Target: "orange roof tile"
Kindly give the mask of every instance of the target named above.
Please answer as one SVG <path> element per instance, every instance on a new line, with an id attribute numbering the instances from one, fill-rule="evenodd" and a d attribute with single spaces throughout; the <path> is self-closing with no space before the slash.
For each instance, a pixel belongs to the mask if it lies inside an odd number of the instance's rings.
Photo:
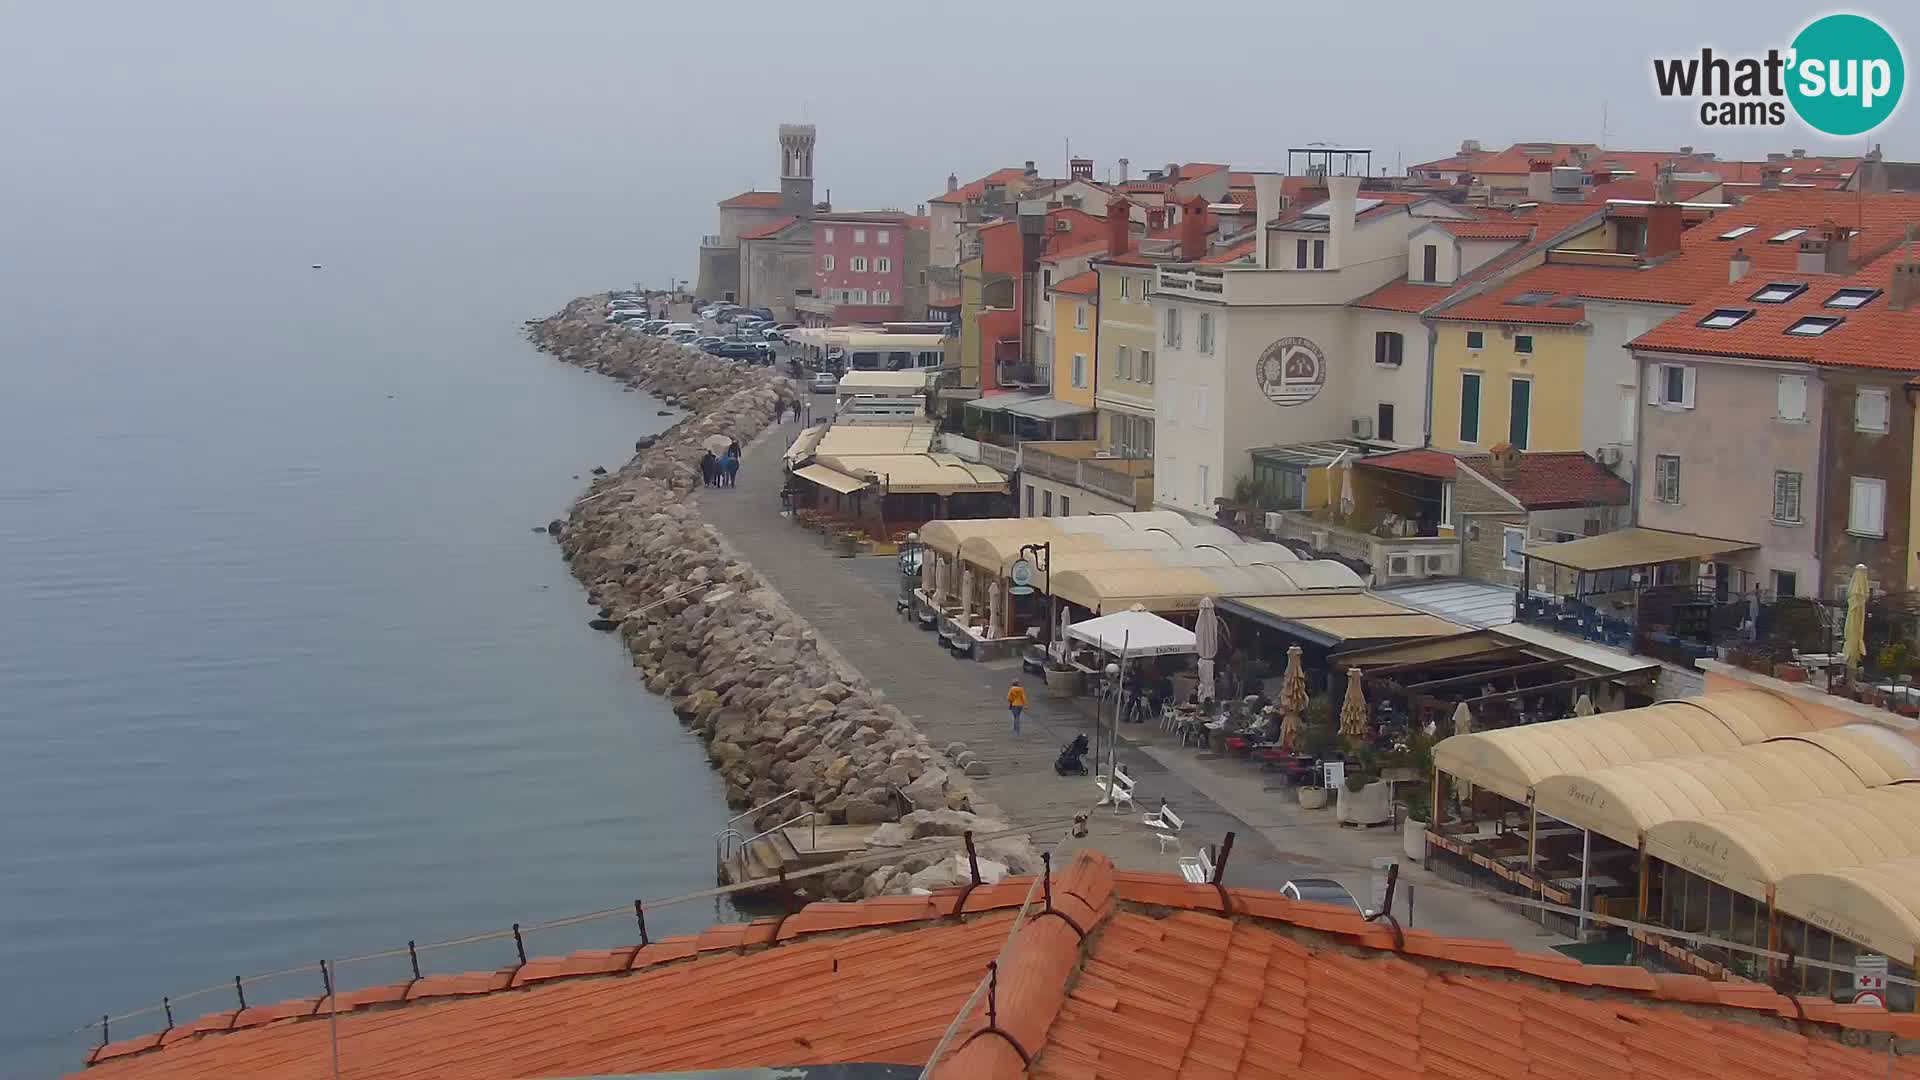
<path id="1" fill-rule="evenodd" d="M 1672 352 L 1803 362 L 1822 365 L 1920 372 L 1920 356 L 1912 347 L 1920 338 L 1920 305 L 1896 312 L 1887 301 L 1894 266 L 1905 257 L 1904 249 L 1896 249 L 1851 275 L 1804 274 L 1788 271 L 1750 272 L 1739 281 L 1722 286 L 1632 342 L 1632 347 Z M 1803 291 L 1782 303 L 1755 302 L 1756 292 L 1774 282 L 1806 286 Z M 1721 309 L 1750 313 L 1728 329 L 1711 329 L 1700 323 Z M 1842 289 L 1863 290 L 1872 295 L 1863 305 L 1848 308 L 1826 306 Z M 1792 333 L 1788 329 L 1806 319 L 1839 320 L 1817 336 Z"/>
<path id="2" fill-rule="evenodd" d="M 783 205 L 783 196 L 778 192 L 747 191 L 722 201 L 719 205 L 724 208 L 777 209 Z"/>
<path id="3" fill-rule="evenodd" d="M 1356 301 L 1352 306 L 1419 314 L 1495 277 L 1547 245 L 1601 223 L 1603 211 L 1597 207 L 1576 203 L 1541 205 L 1479 221 L 1440 220 L 1433 223 L 1462 239 L 1492 240 L 1516 235 L 1520 238 L 1514 244 L 1449 285 L 1429 284 L 1397 280 Z"/>
<path id="4" fill-rule="evenodd" d="M 1077 295 L 1090 295 L 1098 291 L 1098 273 L 1090 270 L 1067 278 L 1053 285 L 1053 291 L 1060 294 Z"/>
<path id="5" fill-rule="evenodd" d="M 932 203 L 945 203 L 962 204 L 981 197 L 990 185 L 1007 185 L 1019 180 L 1025 179 L 1026 175 L 1024 168 L 1012 167 L 997 170 L 977 180 L 961 185 L 954 191 L 942 193 L 928 200 Z"/>
<path id="6" fill-rule="evenodd" d="M 96 1050 L 88 1080 L 180 1080 L 203 1077 L 323 1080 L 331 1075 L 336 1028 L 342 1075 L 358 1080 L 441 1080 L 700 1070 L 857 1062 L 921 1065 L 996 958 L 995 1029 L 987 1029 L 983 1004 L 968 1012 L 934 1073 L 942 1080 L 1008 1077 L 1100 1078 L 1298 1075 L 1304 1077 L 1686 1076 L 1800 1078 L 1884 1074 L 1889 1058 L 1840 1044 L 1842 1027 L 1920 1036 L 1920 1017 L 1783 998 L 1764 986 L 1655 975 L 1409 929 L 1396 956 L 1393 931 L 1353 913 L 1258 890 L 1227 889 L 1232 916 L 1221 915 L 1222 892 L 1165 875 L 1118 872 L 1098 852 L 1082 851 L 1051 883 L 1051 911 L 1036 906 L 1016 928 L 1013 910 L 1029 894 L 1030 878 L 974 889 L 964 922 L 948 919 L 960 892 L 811 906 L 786 919 L 772 945 L 773 919 L 683 939 L 682 959 L 650 960 L 653 948 L 595 951 L 476 977 L 497 991 L 398 1004 L 396 994 L 334 1014 L 312 998 L 264 1010 L 280 1018 L 237 1029 L 231 1012 L 160 1035 L 145 1035 Z M 1920 1063 L 1894 1058 L 1894 1075 L 1920 1076 Z"/>
<path id="7" fill-rule="evenodd" d="M 794 224 L 798 219 L 792 216 L 787 216 L 760 227 L 740 234 L 738 238 L 746 240 L 769 238 L 774 236 Z"/>
<path id="8" fill-rule="evenodd" d="M 1460 462 L 1491 484 L 1502 489 L 1530 511 L 1583 507 L 1624 505 L 1631 501 L 1631 489 L 1627 483 L 1582 451 L 1560 452 L 1527 451 L 1521 454 L 1517 462 L 1517 470 L 1512 477 L 1502 478 L 1492 469 L 1489 455 L 1477 455 L 1465 458 Z"/>

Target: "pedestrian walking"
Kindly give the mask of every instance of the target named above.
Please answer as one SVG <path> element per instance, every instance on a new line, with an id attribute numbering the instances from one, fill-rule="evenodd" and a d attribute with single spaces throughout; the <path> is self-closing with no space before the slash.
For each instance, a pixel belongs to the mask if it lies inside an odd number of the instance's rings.
<path id="1" fill-rule="evenodd" d="M 740 458 L 732 454 L 723 457 L 719 462 L 723 480 L 722 487 L 733 488 L 736 484 L 736 477 L 740 463 Z"/>
<path id="2" fill-rule="evenodd" d="M 716 485 L 718 461 L 711 451 L 705 451 L 700 462 L 700 466 L 704 485 L 710 487 Z"/>
<path id="3" fill-rule="evenodd" d="M 1011 729 L 1013 735 L 1019 736 L 1022 715 L 1027 703 L 1026 692 L 1017 678 L 1011 682 L 1006 698 L 1012 721 Z"/>

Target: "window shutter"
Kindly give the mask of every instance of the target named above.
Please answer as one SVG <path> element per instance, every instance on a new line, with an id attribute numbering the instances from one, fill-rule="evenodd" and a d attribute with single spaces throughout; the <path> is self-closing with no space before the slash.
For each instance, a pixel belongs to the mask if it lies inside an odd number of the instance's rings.
<path id="1" fill-rule="evenodd" d="M 1662 403 L 1661 395 L 1665 380 L 1665 371 L 1666 365 L 1656 364 L 1648 366 L 1649 375 L 1646 400 L 1648 404 L 1658 405 Z"/>
<path id="2" fill-rule="evenodd" d="M 1804 376 L 1792 375 L 1784 375 L 1779 378 L 1778 403 L 1778 410 L 1780 418 L 1788 420 L 1804 420 L 1806 415 L 1806 380 Z"/>
<path id="3" fill-rule="evenodd" d="M 1691 409 L 1695 406 L 1696 368 L 1690 365 L 1683 368 L 1683 398 L 1681 404 L 1686 408 Z"/>

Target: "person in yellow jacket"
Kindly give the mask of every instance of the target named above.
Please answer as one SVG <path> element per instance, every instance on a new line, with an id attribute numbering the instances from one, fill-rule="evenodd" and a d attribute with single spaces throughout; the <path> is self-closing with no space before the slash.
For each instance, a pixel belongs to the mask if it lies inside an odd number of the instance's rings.
<path id="1" fill-rule="evenodd" d="M 1016 736 L 1020 734 L 1020 724 L 1023 711 L 1027 704 L 1026 692 L 1017 678 L 1012 681 L 1006 696 L 1007 703 L 1012 717 L 1012 733 Z"/>

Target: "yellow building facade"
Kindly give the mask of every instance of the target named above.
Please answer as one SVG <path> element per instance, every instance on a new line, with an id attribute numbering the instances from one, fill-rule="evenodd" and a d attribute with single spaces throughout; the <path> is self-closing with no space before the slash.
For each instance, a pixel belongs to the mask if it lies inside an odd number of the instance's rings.
<path id="1" fill-rule="evenodd" d="M 1439 321 L 1435 324 L 1434 373 L 1432 396 L 1432 444 L 1438 448 L 1471 453 L 1506 442 L 1526 451 L 1583 451 L 1582 421 L 1587 335 L 1584 326 Z"/>
<path id="2" fill-rule="evenodd" d="M 1097 276 L 1091 271 L 1061 281 L 1053 288 L 1052 309 L 1052 397 L 1090 410 L 1095 407 L 1095 381 L 1098 368 L 1099 300 Z"/>
<path id="3" fill-rule="evenodd" d="M 1099 262 L 1094 266 L 1098 277 L 1098 356 L 1093 401 L 1098 414 L 1098 438 L 1103 449 L 1117 456 L 1152 458 L 1157 337 L 1152 307 L 1147 298 L 1154 267 L 1130 262 Z"/>

